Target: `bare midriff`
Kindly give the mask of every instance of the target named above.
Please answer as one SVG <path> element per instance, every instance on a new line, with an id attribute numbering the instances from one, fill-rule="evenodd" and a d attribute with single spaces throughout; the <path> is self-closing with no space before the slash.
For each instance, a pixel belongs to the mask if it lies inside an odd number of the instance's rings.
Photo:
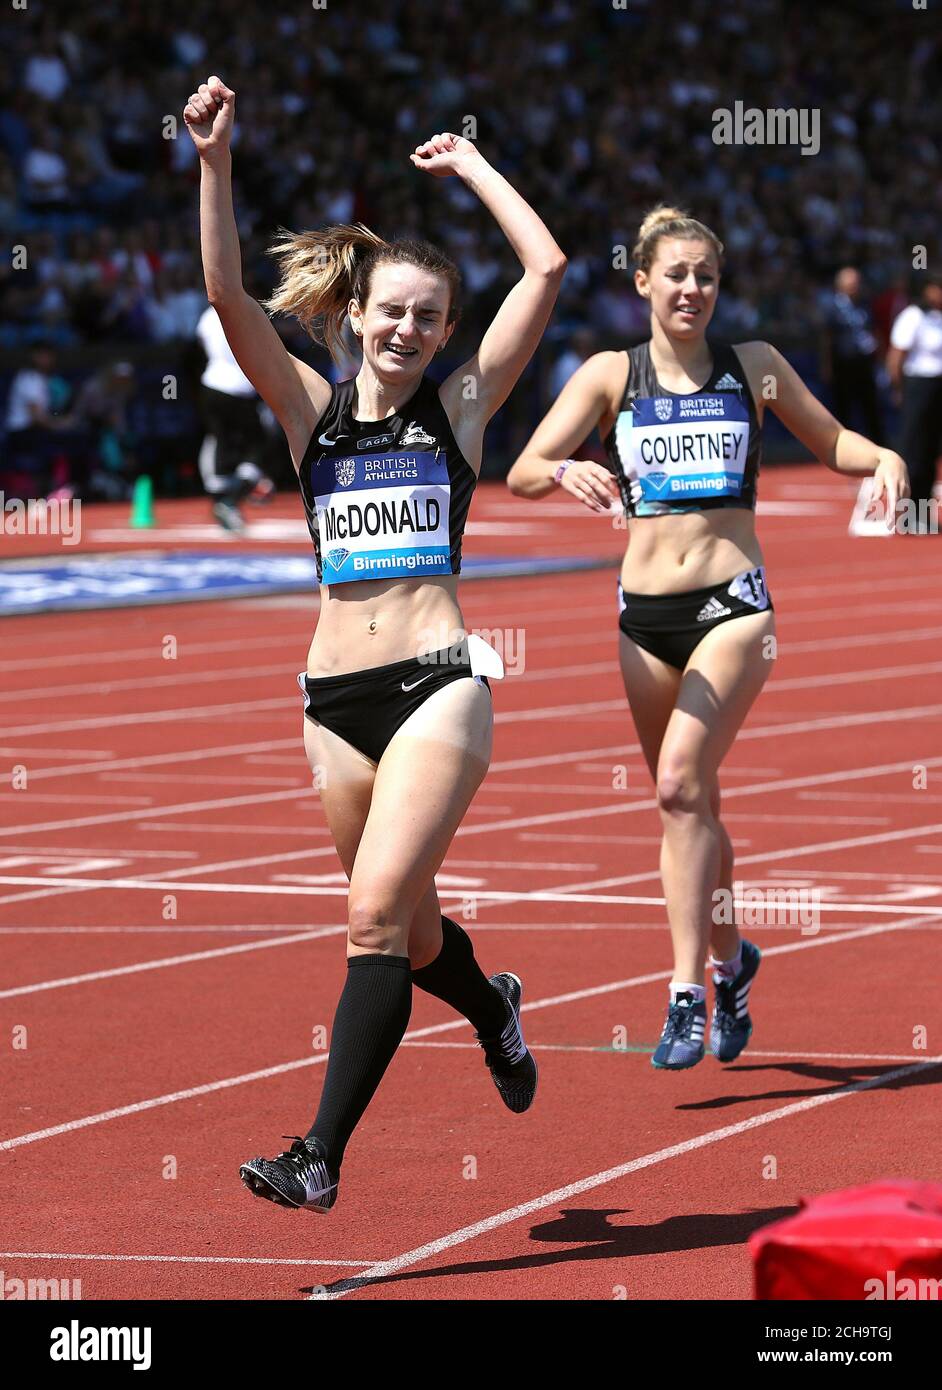
<path id="1" fill-rule="evenodd" d="M 410 578 L 371 580 L 321 587 L 320 614 L 308 654 L 307 671 L 312 678 L 337 675 L 398 662 L 452 645 L 465 635 L 462 613 L 457 601 L 458 575 L 442 575 L 420 579 Z"/>
<path id="2" fill-rule="evenodd" d="M 763 565 L 764 560 L 755 529 L 755 515 L 749 508 L 716 508 L 703 511 L 630 518 L 628 522 L 629 542 L 621 571 L 621 583 L 626 592 L 650 595 L 678 593 L 721 583 L 744 571 Z"/>

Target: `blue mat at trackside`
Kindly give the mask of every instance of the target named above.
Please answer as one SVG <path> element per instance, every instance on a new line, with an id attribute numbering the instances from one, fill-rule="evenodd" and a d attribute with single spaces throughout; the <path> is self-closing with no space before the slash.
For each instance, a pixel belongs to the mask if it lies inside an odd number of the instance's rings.
<path id="1" fill-rule="evenodd" d="M 314 556 L 257 552 L 223 555 L 210 552 L 154 552 L 131 554 L 107 553 L 59 561 L 48 557 L 0 565 L 0 616 L 46 612 L 112 608 L 288 593 L 317 592 Z M 485 557 L 464 560 L 462 574 L 466 578 L 497 578 L 615 567 L 613 559 L 550 557 L 519 558 Z"/>

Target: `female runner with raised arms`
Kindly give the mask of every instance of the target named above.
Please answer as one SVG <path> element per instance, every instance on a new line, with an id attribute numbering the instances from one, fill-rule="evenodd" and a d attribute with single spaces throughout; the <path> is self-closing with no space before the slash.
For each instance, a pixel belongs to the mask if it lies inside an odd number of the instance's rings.
<path id="1" fill-rule="evenodd" d="M 456 596 L 463 529 L 480 467 L 483 432 L 528 363 L 548 321 L 567 262 L 541 220 L 468 139 L 438 134 L 410 155 L 416 169 L 437 177 L 457 176 L 486 206 L 521 262 L 523 274 L 507 296 L 473 356 L 436 388 L 424 372 L 452 334 L 458 317 L 459 271 L 438 249 L 422 241 L 385 241 L 359 225 L 284 236 L 273 252 L 281 261 L 281 282 L 265 308 L 290 314 L 336 353 L 347 314 L 363 348 L 357 377 L 334 386 L 286 350 L 264 309 L 243 290 L 239 242 L 232 204 L 230 139 L 236 96 L 214 75 L 191 96 L 183 113 L 201 158 L 201 243 L 207 291 L 240 366 L 283 425 L 298 476 L 322 586 L 319 618 L 301 682 L 305 702 L 304 739 L 310 766 L 320 772 L 322 804 L 349 883 L 347 979 L 335 1014 L 320 1106 L 308 1132 L 274 1160 L 255 1158 L 241 1167 L 242 1180 L 255 1194 L 285 1205 L 324 1212 L 334 1205 L 345 1148 L 409 1024 L 413 984 L 444 1000 L 472 1021 L 502 1101 L 515 1113 L 528 1109 L 536 1088 L 536 1069 L 519 1024 L 521 982 L 510 973 L 484 977 L 464 930 L 441 914 L 433 879 L 489 764 L 492 727 L 491 691 L 470 650 Z M 450 634 L 446 648 L 431 649 L 428 633 Z"/>
<path id="2" fill-rule="evenodd" d="M 872 508 L 882 501 L 891 520 L 909 485 L 901 457 L 840 425 L 775 348 L 762 341 L 723 347 L 704 338 L 718 295 L 723 247 L 712 230 L 675 208 L 661 206 L 645 217 L 634 251 L 636 289 L 651 304 L 651 338 L 632 350 L 596 353 L 576 371 L 512 468 L 507 482 L 514 494 L 537 499 L 559 485 L 595 512 L 607 514 L 619 498 L 628 517 L 629 541 L 619 583 L 621 671 L 639 739 L 656 788 L 663 830 L 660 864 L 674 953 L 667 1020 L 652 1062 L 657 1068 L 690 1068 L 704 1057 L 706 951 L 711 944 L 715 1001 L 711 1024 L 711 1052 L 723 1062 L 735 1060 L 750 1038 L 749 991 L 759 965 L 760 950 L 740 937 L 730 912 L 718 911 L 721 889 L 732 904 L 733 849 L 720 815 L 719 767 L 771 669 L 775 623 L 754 517 L 763 401 L 825 465 L 842 474 L 874 475 Z M 567 458 L 597 425 L 610 466 Z"/>

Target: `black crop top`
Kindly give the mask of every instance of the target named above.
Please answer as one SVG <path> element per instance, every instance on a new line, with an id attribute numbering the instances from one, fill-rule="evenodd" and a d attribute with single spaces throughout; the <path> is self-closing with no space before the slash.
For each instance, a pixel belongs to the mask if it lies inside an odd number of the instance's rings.
<path id="1" fill-rule="evenodd" d="M 616 422 L 604 441 L 609 466 L 616 476 L 626 514 L 630 517 L 723 508 L 755 508 L 757 480 L 761 465 L 761 430 L 753 397 L 739 358 L 731 345 L 710 343 L 714 365 L 707 383 L 697 392 L 685 394 L 670 393 L 657 383 L 648 341 L 630 349 L 628 381 Z"/>
<path id="2" fill-rule="evenodd" d="M 367 579 L 460 573 L 462 538 L 477 477 L 458 447 L 435 383 L 424 377 L 415 392 L 397 413 L 375 422 L 353 419 L 356 397 L 354 378 L 333 386 L 329 405 L 313 434 L 299 469 L 299 481 L 309 530 L 314 544 L 318 579 L 327 586 Z"/>

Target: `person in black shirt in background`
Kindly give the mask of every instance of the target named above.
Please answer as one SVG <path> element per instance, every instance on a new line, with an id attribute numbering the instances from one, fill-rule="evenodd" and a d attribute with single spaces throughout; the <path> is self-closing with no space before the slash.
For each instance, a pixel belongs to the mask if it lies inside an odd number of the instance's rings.
<path id="1" fill-rule="evenodd" d="M 877 345 L 870 309 L 863 299 L 861 273 L 855 266 L 844 266 L 836 273 L 833 290 L 826 295 L 823 302 L 825 323 L 822 357 L 822 378 L 831 387 L 834 415 L 851 426 L 858 424 L 865 435 L 879 444 L 883 438 L 883 424 L 876 379 Z M 860 419 L 854 418 L 859 408 Z"/>

